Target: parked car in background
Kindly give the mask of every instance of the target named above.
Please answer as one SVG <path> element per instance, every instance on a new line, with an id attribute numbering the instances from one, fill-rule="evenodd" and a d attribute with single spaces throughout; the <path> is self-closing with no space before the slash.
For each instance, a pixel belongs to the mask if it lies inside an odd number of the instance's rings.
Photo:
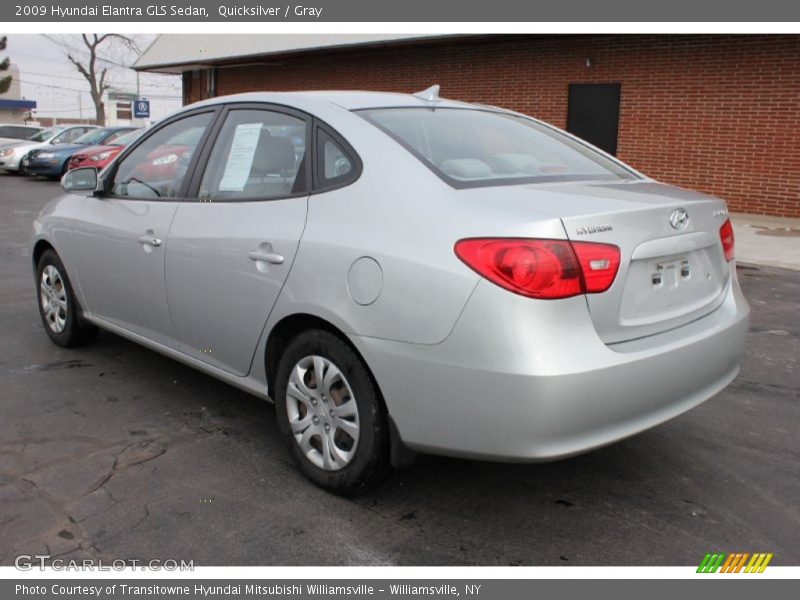
<path id="1" fill-rule="evenodd" d="M 194 127 L 181 132 L 171 138 L 164 144 L 153 150 L 137 167 L 136 171 L 132 174 L 135 178 L 145 181 L 169 181 L 174 179 L 177 173 L 186 169 L 192 157 L 195 148 L 205 130 L 203 127 Z"/>
<path id="2" fill-rule="evenodd" d="M 60 178 L 69 168 L 69 160 L 74 153 L 88 147 L 109 144 L 120 137 L 134 130 L 134 127 L 105 127 L 94 129 L 75 139 L 72 143 L 58 144 L 52 146 L 33 149 L 28 154 L 25 168 L 26 174 L 55 178 Z"/>
<path id="3" fill-rule="evenodd" d="M 31 150 L 38 148 L 65 143 L 70 143 L 91 130 L 97 129 L 97 125 L 59 125 L 44 130 L 34 135 L 29 139 L 10 144 L 0 149 L 0 168 L 8 172 L 17 173 L 24 171 L 24 159 Z"/>
<path id="4" fill-rule="evenodd" d="M 319 486 L 345 495 L 365 491 L 415 451 L 489 460 L 538 461 L 559 459 L 601 447 L 658 425 L 706 401 L 730 384 L 738 373 L 748 329 L 749 308 L 737 280 L 732 226 L 723 200 L 653 180 L 576 137 L 543 122 L 510 111 L 440 99 L 434 88 L 416 95 L 351 92 L 257 93 L 211 99 L 188 107 L 156 125 L 126 148 L 104 172 L 89 168 L 71 170 L 61 181 L 67 193 L 47 204 L 35 221 L 31 256 L 42 326 L 53 343 L 67 347 L 91 341 L 100 326 L 275 403 L 278 427 L 300 470 Z"/>
<path id="5" fill-rule="evenodd" d="M 0 124 L 0 145 L 17 142 L 21 140 L 29 140 L 33 135 L 38 133 L 44 129 L 42 127 L 22 124 Z"/>
<path id="6" fill-rule="evenodd" d="M 107 143 L 88 147 L 78 150 L 70 157 L 68 165 L 68 170 L 83 167 L 91 167 L 101 170 L 111 162 L 126 146 L 134 141 L 141 135 L 144 129 L 136 129 L 125 134 Z"/>

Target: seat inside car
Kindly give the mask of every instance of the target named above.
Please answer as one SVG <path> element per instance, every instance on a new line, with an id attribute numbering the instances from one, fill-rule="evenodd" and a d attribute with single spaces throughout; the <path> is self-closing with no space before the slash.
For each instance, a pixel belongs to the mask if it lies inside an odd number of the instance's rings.
<path id="1" fill-rule="evenodd" d="M 294 146 L 289 138 L 281 136 L 271 136 L 262 131 L 256 150 L 247 183 L 243 191 L 245 196 L 268 196 L 272 197 L 286 195 L 291 193 L 297 171 L 296 166 L 296 159 Z"/>

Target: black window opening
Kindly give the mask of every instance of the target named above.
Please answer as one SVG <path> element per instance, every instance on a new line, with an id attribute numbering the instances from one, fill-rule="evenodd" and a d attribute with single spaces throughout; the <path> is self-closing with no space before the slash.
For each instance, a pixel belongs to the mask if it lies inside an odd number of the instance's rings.
<path id="1" fill-rule="evenodd" d="M 609 83 L 605 84 L 569 84 L 567 131 L 612 155 L 616 155 L 617 149 L 621 87 L 620 83 Z"/>

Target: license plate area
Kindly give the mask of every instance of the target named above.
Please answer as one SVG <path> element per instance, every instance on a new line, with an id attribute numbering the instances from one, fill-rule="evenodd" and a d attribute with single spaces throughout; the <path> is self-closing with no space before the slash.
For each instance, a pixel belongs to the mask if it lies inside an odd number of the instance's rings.
<path id="1" fill-rule="evenodd" d="M 632 260 L 628 271 L 620 309 L 620 325 L 628 327 L 668 321 L 702 309 L 712 304 L 720 295 L 726 282 L 724 264 L 710 247 L 671 256 L 650 259 Z"/>
<path id="2" fill-rule="evenodd" d="M 681 285 L 688 285 L 692 275 L 692 265 L 687 257 L 683 256 L 675 259 L 655 262 L 652 269 L 651 282 L 654 288 L 661 288 L 674 289 Z"/>

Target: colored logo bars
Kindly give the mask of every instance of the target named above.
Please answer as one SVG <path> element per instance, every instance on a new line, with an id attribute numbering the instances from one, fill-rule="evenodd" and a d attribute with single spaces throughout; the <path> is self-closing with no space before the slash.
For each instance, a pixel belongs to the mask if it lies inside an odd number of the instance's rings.
<path id="1" fill-rule="evenodd" d="M 718 571 L 721 573 L 763 573 L 773 556 L 773 553 L 731 553 L 726 555 L 725 553 L 707 553 L 698 567 L 696 573 L 715 573 Z"/>

